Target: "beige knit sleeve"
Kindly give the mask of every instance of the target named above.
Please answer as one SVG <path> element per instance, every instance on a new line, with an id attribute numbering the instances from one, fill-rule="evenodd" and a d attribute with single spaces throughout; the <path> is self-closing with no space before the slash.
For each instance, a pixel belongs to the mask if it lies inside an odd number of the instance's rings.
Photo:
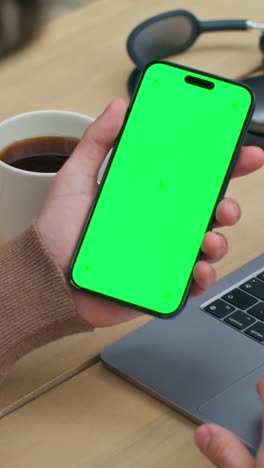
<path id="1" fill-rule="evenodd" d="M 23 234 L 13 241 L 3 245 L 0 251 L 0 380 L 2 379 L 10 366 L 18 359 L 35 348 L 64 336 L 93 329 L 79 318 L 68 286 L 62 273 L 51 257 L 35 226 L 31 225 Z"/>

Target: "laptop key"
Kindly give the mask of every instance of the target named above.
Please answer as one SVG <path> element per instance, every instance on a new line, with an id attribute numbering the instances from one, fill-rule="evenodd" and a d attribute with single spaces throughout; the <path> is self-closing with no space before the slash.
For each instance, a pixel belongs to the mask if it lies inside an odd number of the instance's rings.
<path id="1" fill-rule="evenodd" d="M 229 317 L 225 318 L 225 322 L 229 323 L 231 325 L 236 328 L 241 330 L 247 327 L 256 321 L 254 319 L 243 312 L 241 311 L 237 311 L 232 314 Z"/>
<path id="2" fill-rule="evenodd" d="M 261 272 L 261 273 L 257 275 L 257 279 L 258 278 L 262 281 L 264 281 L 264 272 Z"/>
<path id="3" fill-rule="evenodd" d="M 247 310 L 247 314 L 248 313 L 253 316 L 262 321 L 264 321 L 264 304 L 263 302 L 259 302 L 259 303 L 255 305 L 249 309 Z"/>
<path id="4" fill-rule="evenodd" d="M 236 309 L 233 306 L 226 303 L 220 299 L 219 299 L 203 308 L 205 310 L 216 317 L 221 319 Z"/>
<path id="5" fill-rule="evenodd" d="M 246 293 L 239 289 L 234 289 L 223 296 L 222 299 L 234 305 L 240 309 L 244 310 L 250 307 L 256 303 L 259 302 L 255 298 Z"/>
<path id="6" fill-rule="evenodd" d="M 258 279 L 256 278 L 252 278 L 242 285 L 239 287 L 245 291 L 246 291 L 260 299 L 264 300 L 264 283 Z"/>
<path id="7" fill-rule="evenodd" d="M 245 333 L 259 341 L 263 342 L 264 340 L 264 324 L 259 322 L 258 322 L 251 327 L 245 331 Z"/>

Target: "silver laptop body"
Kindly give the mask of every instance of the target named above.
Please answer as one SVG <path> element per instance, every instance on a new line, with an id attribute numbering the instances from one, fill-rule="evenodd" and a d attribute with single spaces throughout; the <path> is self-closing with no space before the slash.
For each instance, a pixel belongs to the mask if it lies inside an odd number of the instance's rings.
<path id="1" fill-rule="evenodd" d="M 109 346 L 101 354 L 101 358 L 105 365 L 142 388 L 149 393 L 197 422 L 213 422 L 221 425 L 236 433 L 252 451 L 256 450 L 260 440 L 261 430 L 261 406 L 255 389 L 257 381 L 264 376 L 264 341 L 259 341 L 258 331 L 254 331 L 251 322 L 252 334 L 248 335 L 242 330 L 237 329 L 236 317 L 228 322 L 226 318 L 220 319 L 201 309 L 223 296 L 230 297 L 230 291 L 249 281 L 264 269 L 264 254 L 217 282 L 210 292 L 198 298 L 189 300 L 184 310 L 175 318 L 166 320 L 156 319 Z M 261 309 L 261 301 L 257 300 L 258 309 Z M 257 320 L 259 327 L 262 327 L 262 320 Z"/>

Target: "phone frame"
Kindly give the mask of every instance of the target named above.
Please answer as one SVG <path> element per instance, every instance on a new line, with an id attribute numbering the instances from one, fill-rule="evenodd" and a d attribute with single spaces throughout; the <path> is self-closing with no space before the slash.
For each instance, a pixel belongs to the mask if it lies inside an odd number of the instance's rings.
<path id="1" fill-rule="evenodd" d="M 107 164 L 105 169 L 96 194 L 90 209 L 79 239 L 71 261 L 68 273 L 68 282 L 74 289 L 106 299 L 112 302 L 118 303 L 124 306 L 155 317 L 157 318 L 168 319 L 172 318 L 179 314 L 184 308 L 188 299 L 190 291 L 194 282 L 193 277 L 193 268 L 188 279 L 186 287 L 180 304 L 176 310 L 167 314 L 154 311 L 117 298 L 112 297 L 80 286 L 75 283 L 73 279 L 72 272 L 74 265 L 79 253 L 82 243 L 91 220 L 113 160 L 119 143 L 121 139 L 132 108 L 135 101 L 145 74 L 149 67 L 156 64 L 162 64 L 188 72 L 197 74 L 202 78 L 207 79 L 211 78 L 225 82 L 247 89 L 251 96 L 251 106 L 246 117 L 245 122 L 240 134 L 235 148 L 216 202 L 212 211 L 212 215 L 208 223 L 205 233 L 212 230 L 216 219 L 215 212 L 218 205 L 225 193 L 232 175 L 233 170 L 238 159 L 240 149 L 246 137 L 248 127 L 255 108 L 255 97 L 253 91 L 245 84 L 223 77 L 188 67 L 165 60 L 153 60 L 147 64 L 141 73 L 138 83 L 129 103 L 122 126 L 115 141 Z M 201 249 L 201 247 L 194 262 L 194 267 L 204 254 Z"/>

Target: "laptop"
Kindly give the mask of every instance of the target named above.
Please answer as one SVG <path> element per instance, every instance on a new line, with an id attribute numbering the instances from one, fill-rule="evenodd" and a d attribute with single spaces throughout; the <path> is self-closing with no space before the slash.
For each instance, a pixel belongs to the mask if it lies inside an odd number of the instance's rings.
<path id="1" fill-rule="evenodd" d="M 236 433 L 254 453 L 259 445 L 261 434 L 261 406 L 256 390 L 256 383 L 264 374 L 264 255 L 261 255 L 220 280 L 205 295 L 189 300 L 183 311 L 177 316 L 169 320 L 155 319 L 106 348 L 101 354 L 101 359 L 106 366 L 193 420 L 200 423 L 213 422 L 223 426 Z"/>

